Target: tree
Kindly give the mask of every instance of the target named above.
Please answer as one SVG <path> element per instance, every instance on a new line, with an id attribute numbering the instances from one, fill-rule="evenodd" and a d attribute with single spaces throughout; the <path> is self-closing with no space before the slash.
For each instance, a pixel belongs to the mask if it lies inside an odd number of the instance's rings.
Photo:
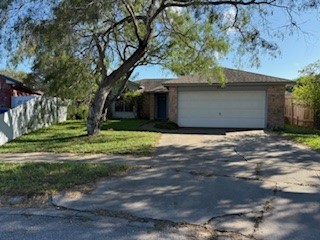
<path id="1" fill-rule="evenodd" d="M 287 28 L 294 29 L 298 26 L 294 21 L 295 10 L 301 11 L 316 8 L 320 4 L 318 0 L 303 1 L 275 0 L 137 0 L 29 0 L 22 1 L 10 0 L 0 4 L 0 17 L 1 41 L 11 53 L 15 53 L 13 59 L 18 62 L 25 57 L 34 59 L 36 64 L 43 55 L 52 57 L 56 56 L 61 57 L 59 53 L 64 52 L 74 60 L 83 63 L 86 70 L 89 82 L 96 77 L 96 90 L 92 99 L 87 125 L 87 131 L 89 135 L 97 134 L 106 112 L 114 98 L 109 98 L 112 88 L 116 94 L 120 94 L 135 68 L 142 65 L 153 64 L 160 64 L 178 74 L 188 74 L 198 72 L 205 74 L 214 73 L 223 81 L 223 75 L 218 63 L 220 58 L 225 55 L 233 46 L 240 54 L 250 53 L 253 64 L 258 64 L 258 54 L 263 50 L 273 55 L 279 49 L 276 44 L 266 39 L 263 29 L 268 27 L 268 17 L 272 15 L 274 10 L 279 9 L 287 19 Z M 274 37 L 279 32 L 274 32 L 270 37 Z"/>
<path id="2" fill-rule="evenodd" d="M 315 125 L 318 129 L 320 126 L 320 60 L 318 62 L 311 64 L 304 68 L 301 72 L 302 76 L 298 79 L 293 89 L 293 93 L 297 102 L 304 104 L 309 107 L 313 110 L 315 114 L 314 115 Z"/>
<path id="3" fill-rule="evenodd" d="M 91 62 L 89 62 L 84 59 L 80 59 L 64 51 L 58 50 L 53 53 L 41 53 L 36 59 L 33 66 L 33 71 L 31 75 L 34 80 L 41 88 L 43 92 L 52 96 L 57 96 L 63 99 L 68 99 L 86 102 L 90 102 L 92 94 L 96 91 L 97 85 L 97 77 L 91 70 Z"/>

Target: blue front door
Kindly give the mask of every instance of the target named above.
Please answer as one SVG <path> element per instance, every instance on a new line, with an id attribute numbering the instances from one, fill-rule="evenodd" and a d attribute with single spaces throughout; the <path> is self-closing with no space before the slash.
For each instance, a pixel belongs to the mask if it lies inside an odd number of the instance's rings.
<path id="1" fill-rule="evenodd" d="M 167 119 L 167 94 L 157 94 L 157 119 Z"/>

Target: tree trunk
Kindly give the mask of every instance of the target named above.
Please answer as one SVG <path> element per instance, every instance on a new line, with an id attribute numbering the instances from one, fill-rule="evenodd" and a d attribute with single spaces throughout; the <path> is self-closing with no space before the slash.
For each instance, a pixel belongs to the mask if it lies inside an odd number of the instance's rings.
<path id="1" fill-rule="evenodd" d="M 148 43 L 149 39 L 152 29 L 149 29 L 149 33 L 147 38 L 140 42 L 137 50 L 125 61 L 115 70 L 108 76 L 104 75 L 101 82 L 99 90 L 95 94 L 95 96 L 89 110 L 89 114 L 87 122 L 87 134 L 90 136 L 99 134 L 101 124 L 103 120 L 103 109 L 105 105 L 105 102 L 112 88 L 117 81 L 122 78 L 125 77 L 123 88 L 128 80 L 134 68 L 134 65 L 142 58 L 145 53 Z"/>
<path id="2" fill-rule="evenodd" d="M 101 125 L 103 120 L 102 118 L 102 114 L 104 109 L 106 99 L 110 91 L 108 87 L 104 87 L 99 89 L 96 93 L 92 103 L 90 107 L 89 112 L 87 123 L 87 134 L 90 136 L 99 134 Z"/>

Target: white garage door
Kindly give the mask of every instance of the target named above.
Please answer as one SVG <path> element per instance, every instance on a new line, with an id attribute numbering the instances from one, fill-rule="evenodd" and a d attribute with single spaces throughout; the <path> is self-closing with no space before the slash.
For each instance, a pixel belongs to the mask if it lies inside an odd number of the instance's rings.
<path id="1" fill-rule="evenodd" d="M 203 127 L 226 128 L 265 128 L 266 96 L 265 91 L 178 91 L 178 125 L 182 127 Z"/>

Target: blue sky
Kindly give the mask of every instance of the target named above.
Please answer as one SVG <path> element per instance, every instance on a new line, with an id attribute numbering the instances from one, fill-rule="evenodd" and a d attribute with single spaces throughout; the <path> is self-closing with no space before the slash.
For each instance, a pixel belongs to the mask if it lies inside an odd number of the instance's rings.
<path id="1" fill-rule="evenodd" d="M 261 64 L 259 68 L 253 68 L 248 64 L 242 62 L 240 68 L 234 61 L 232 54 L 227 55 L 226 58 L 222 59 L 220 63 L 224 67 L 234 68 L 257 73 L 290 79 L 294 79 L 299 76 L 299 72 L 303 67 L 320 59 L 320 20 L 315 11 L 314 13 L 305 14 L 298 17 L 298 24 L 302 31 L 296 31 L 294 35 L 288 35 L 282 40 L 277 39 L 277 43 L 280 47 L 281 53 L 277 58 L 272 58 L 267 55 L 260 55 Z M 134 72 L 134 80 L 149 78 L 171 78 L 175 76 L 172 73 L 163 69 L 159 66 L 149 66 L 145 67 L 141 67 Z M 274 28 L 279 27 L 283 21 L 283 15 L 279 13 L 271 20 Z M 27 71 L 29 70 L 28 64 L 22 64 L 17 69 Z M 6 67 L 5 63 L 5 59 L 0 59 L 0 68 L 2 69 Z"/>
<path id="2" fill-rule="evenodd" d="M 286 35 L 283 40 L 276 39 L 281 53 L 276 59 L 266 55 L 260 55 L 261 64 L 259 68 L 251 67 L 249 64 L 243 63 L 240 68 L 234 60 L 232 54 L 227 55 L 226 58 L 221 61 L 221 66 L 238 69 L 268 75 L 284 78 L 292 80 L 299 77 L 299 71 L 307 65 L 320 59 L 320 18 L 316 12 L 300 15 L 296 17 L 300 30 L 296 31 L 293 35 Z M 164 70 L 159 67 L 142 67 L 136 73 L 135 79 L 154 78 L 159 78 L 166 77 L 166 78 L 175 77 L 169 72 Z M 272 20 L 274 28 L 281 27 L 284 21 L 283 13 L 277 12 Z"/>

